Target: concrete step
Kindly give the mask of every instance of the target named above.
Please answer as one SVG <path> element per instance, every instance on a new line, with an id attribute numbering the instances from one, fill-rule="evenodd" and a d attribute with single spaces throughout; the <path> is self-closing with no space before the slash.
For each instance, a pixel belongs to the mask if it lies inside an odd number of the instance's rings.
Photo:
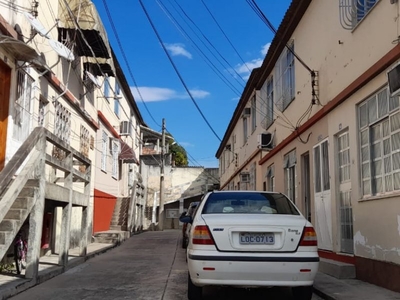
<path id="1" fill-rule="evenodd" d="M 17 220 L 21 220 L 23 214 L 25 210 L 19 209 L 15 209 L 11 208 L 6 214 L 4 218 L 4 219 Z"/>
<path id="2" fill-rule="evenodd" d="M 0 224 L 0 231 L 7 231 L 12 232 L 16 228 L 19 223 L 17 220 L 7 219 L 3 219 L 3 220 Z"/>
<path id="3" fill-rule="evenodd" d="M 27 209 L 28 207 L 28 202 L 31 198 L 24 197 L 21 197 L 17 198 L 12 206 L 12 208 L 17 209 Z"/>
<path id="4" fill-rule="evenodd" d="M 356 272 L 355 267 L 354 265 L 338 261 L 324 258 L 320 258 L 319 268 L 319 272 L 324 273 L 339 279 L 352 279 L 356 278 Z"/>

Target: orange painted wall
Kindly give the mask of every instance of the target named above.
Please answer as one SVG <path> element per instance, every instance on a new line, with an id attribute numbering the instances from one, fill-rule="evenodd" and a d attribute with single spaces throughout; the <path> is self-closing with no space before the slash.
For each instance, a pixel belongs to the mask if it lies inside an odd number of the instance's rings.
<path id="1" fill-rule="evenodd" d="M 111 220 L 116 202 L 116 197 L 114 196 L 95 189 L 94 192 L 94 210 L 93 231 L 94 233 L 102 231 L 106 231 L 110 229 Z"/>

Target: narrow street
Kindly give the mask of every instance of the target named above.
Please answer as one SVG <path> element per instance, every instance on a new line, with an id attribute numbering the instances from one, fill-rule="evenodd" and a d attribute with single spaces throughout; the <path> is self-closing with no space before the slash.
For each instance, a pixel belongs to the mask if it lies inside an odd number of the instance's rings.
<path id="1" fill-rule="evenodd" d="M 100 299 L 104 300 L 111 299 L 160 300 L 187 300 L 187 269 L 185 259 L 185 250 L 180 247 L 180 230 L 167 230 L 162 232 L 146 232 L 132 237 L 119 246 L 88 261 L 54 278 L 24 292 L 12 298 L 13 300 L 36 299 L 44 300 L 49 299 Z M 251 290 L 220 288 L 205 288 L 203 300 L 244 299 L 273 299 L 288 300 L 292 299 L 290 289 L 282 288 L 277 288 L 257 290 Z M 318 300 L 323 299 L 315 295 L 313 299 Z"/>

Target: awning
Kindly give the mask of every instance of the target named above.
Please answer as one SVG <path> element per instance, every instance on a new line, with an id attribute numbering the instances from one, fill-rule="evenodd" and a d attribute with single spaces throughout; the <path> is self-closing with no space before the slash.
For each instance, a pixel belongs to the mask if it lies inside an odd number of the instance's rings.
<path id="1" fill-rule="evenodd" d="M 12 37 L 0 34 L 0 47 L 6 51 L 11 55 L 18 61 L 21 61 L 31 63 L 37 66 L 41 66 L 42 67 L 46 65 L 45 61 L 42 58 L 36 50 L 22 41 L 19 40 Z"/>
<path id="2" fill-rule="evenodd" d="M 124 141 L 120 140 L 120 144 L 121 150 L 119 156 L 119 160 L 122 160 L 123 163 L 135 163 L 138 165 L 139 165 L 139 161 L 137 160 L 136 155 L 133 149 L 126 143 Z"/>
<path id="3" fill-rule="evenodd" d="M 87 57 L 86 62 L 88 64 L 95 65 L 92 67 L 100 69 L 97 72 L 91 68 L 88 70 L 95 75 L 101 75 L 105 73 L 112 77 L 115 74 L 111 56 L 111 51 L 108 38 L 100 17 L 94 4 L 89 0 L 69 0 L 67 7 L 64 0 L 59 0 L 59 35 L 62 37 L 68 35 L 71 37 L 76 37 L 75 40 L 77 47 L 77 54 L 82 57 Z M 76 22 L 79 24 L 80 31 L 77 30 Z"/>

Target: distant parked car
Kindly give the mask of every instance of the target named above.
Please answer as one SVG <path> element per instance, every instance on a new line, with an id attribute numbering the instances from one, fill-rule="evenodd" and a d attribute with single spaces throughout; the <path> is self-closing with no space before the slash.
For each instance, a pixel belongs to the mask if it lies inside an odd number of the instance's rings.
<path id="1" fill-rule="evenodd" d="M 314 279 L 318 270 L 319 260 L 316 233 L 311 223 L 304 217 L 293 203 L 284 195 L 279 193 L 259 191 L 216 191 L 206 194 L 198 207 L 194 217 L 187 215 L 180 220 L 191 225 L 190 237 L 187 249 L 188 273 L 188 299 L 193 300 L 202 299 L 202 286 L 230 286 L 246 288 L 281 286 L 291 287 L 294 299 L 301 300 L 310 300 L 312 296 Z"/>
<path id="2" fill-rule="evenodd" d="M 188 242 L 188 230 L 190 230 L 191 224 L 185 223 L 184 223 L 182 227 L 182 248 L 186 249 Z M 183 216 L 189 216 L 193 217 L 193 215 L 197 207 L 200 202 L 191 202 L 189 205 L 187 212 L 184 214 L 181 215 Z"/>

